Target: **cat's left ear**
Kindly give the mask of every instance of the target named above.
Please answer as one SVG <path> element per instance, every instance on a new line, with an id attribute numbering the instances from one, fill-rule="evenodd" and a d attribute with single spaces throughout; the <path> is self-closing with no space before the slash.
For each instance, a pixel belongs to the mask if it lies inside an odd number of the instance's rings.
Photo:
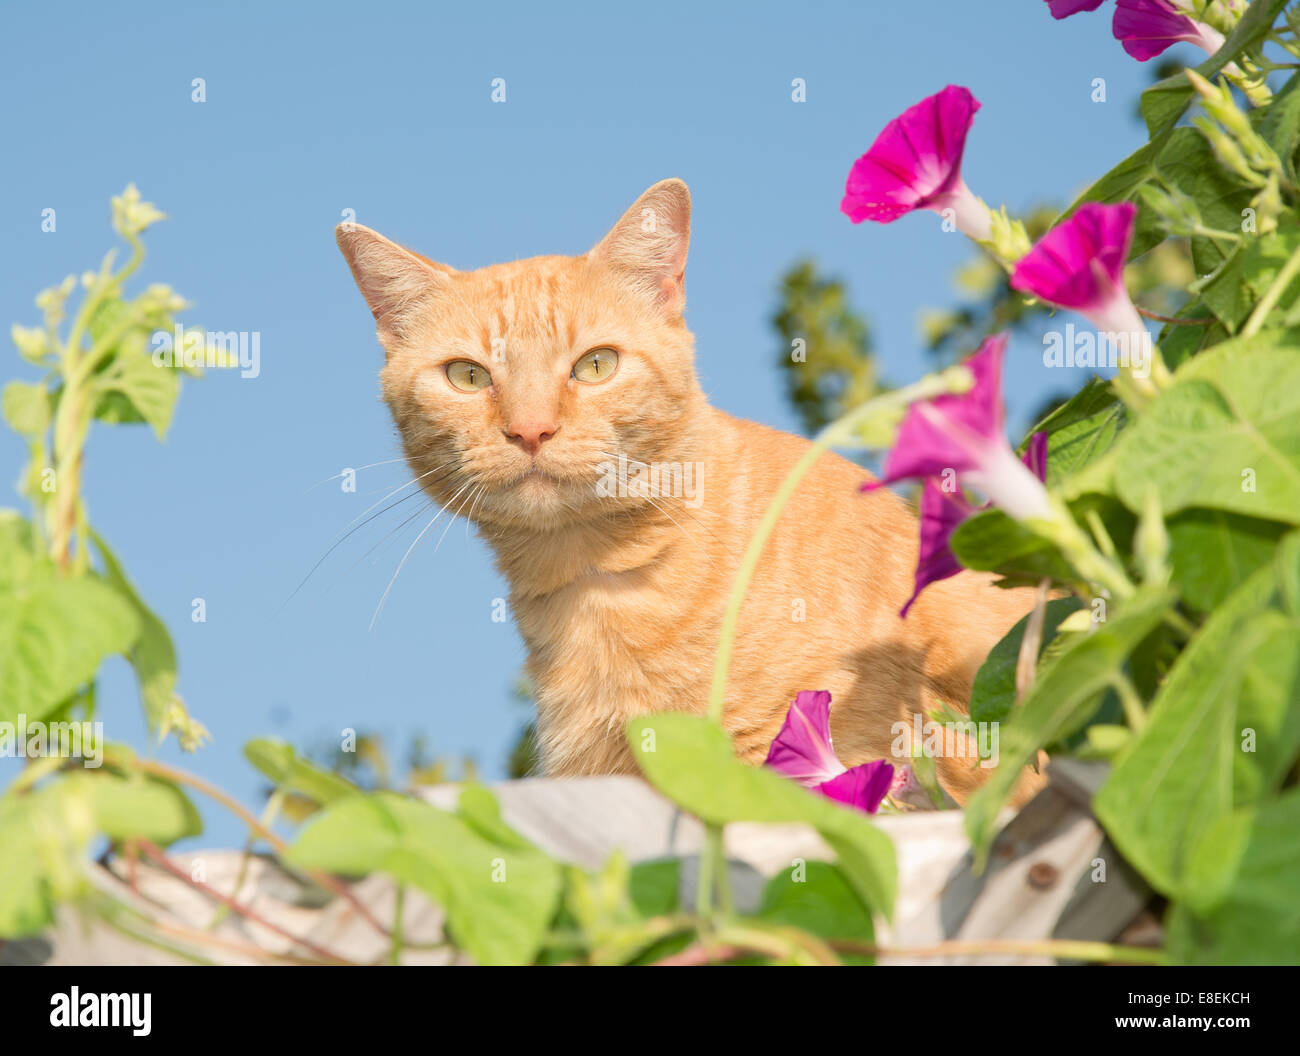
<path id="1" fill-rule="evenodd" d="M 670 317 L 680 316 L 685 306 L 684 272 L 689 242 L 691 201 L 688 186 L 679 179 L 667 179 L 655 184 L 643 193 L 605 237 L 590 251 L 589 258 L 603 263 L 628 280 L 637 290 L 654 299 Z"/>
<path id="2" fill-rule="evenodd" d="M 346 222 L 336 227 L 336 240 L 376 321 L 381 342 L 387 347 L 390 340 L 401 340 L 406 334 L 412 321 L 447 284 L 454 270 L 404 248 L 372 230 L 354 222 Z"/>

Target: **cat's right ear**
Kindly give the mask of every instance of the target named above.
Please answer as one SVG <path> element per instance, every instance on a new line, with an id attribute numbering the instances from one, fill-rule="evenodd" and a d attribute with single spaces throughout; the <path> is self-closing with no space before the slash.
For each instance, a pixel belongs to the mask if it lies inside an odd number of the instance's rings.
<path id="1" fill-rule="evenodd" d="M 588 254 L 591 259 L 603 263 L 618 273 L 639 292 L 650 297 L 671 317 L 681 316 L 685 306 L 684 273 L 689 243 L 691 202 L 688 186 L 679 179 L 666 179 L 652 186 L 627 210 L 615 226 Z"/>
<path id="2" fill-rule="evenodd" d="M 403 337 L 408 331 L 410 321 L 445 286 L 454 269 L 433 262 L 398 245 L 372 230 L 353 222 L 345 222 L 336 227 L 336 240 L 351 270 L 358 287 L 374 315 L 381 341 Z"/>

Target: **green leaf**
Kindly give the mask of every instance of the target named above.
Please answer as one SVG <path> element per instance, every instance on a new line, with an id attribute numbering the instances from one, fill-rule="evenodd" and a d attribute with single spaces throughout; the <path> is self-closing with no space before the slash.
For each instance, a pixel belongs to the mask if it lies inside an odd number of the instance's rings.
<path id="1" fill-rule="evenodd" d="M 147 422 L 159 440 L 163 439 L 169 425 L 180 386 L 180 374 L 165 366 L 155 366 L 149 356 L 141 352 L 131 351 L 120 354 L 114 361 L 112 369 L 101 377 L 99 384 L 101 395 L 96 404 L 95 415 L 100 420 L 118 423 Z"/>
<path id="2" fill-rule="evenodd" d="M 1300 930 L 1293 915 L 1278 916 L 1261 912 L 1256 907 L 1229 902 L 1201 918 L 1181 904 L 1172 904 L 1164 919 L 1166 951 L 1172 964 L 1222 967 L 1236 965 L 1294 965 L 1300 963 Z"/>
<path id="3" fill-rule="evenodd" d="M 1297 150 L 1300 146 L 1300 72 L 1292 76 L 1266 109 L 1260 125 L 1259 131 L 1281 160 L 1285 176 L 1294 182 L 1297 178 L 1296 157 Z"/>
<path id="4" fill-rule="evenodd" d="M 1258 569 L 1272 560 L 1278 540 L 1287 529 L 1282 524 L 1215 510 L 1189 509 L 1169 519 L 1167 525 L 1170 542 L 1169 559 L 1175 581 L 1185 602 L 1203 612 L 1212 611 Z"/>
<path id="5" fill-rule="evenodd" d="M 1300 623 L 1274 611 L 1261 621 L 1261 640 L 1245 662 L 1242 677 L 1243 686 L 1237 700 L 1234 734 L 1233 801 L 1236 806 L 1256 802 L 1280 787 L 1295 764 L 1300 741 Z"/>
<path id="6" fill-rule="evenodd" d="M 557 952 L 567 961 L 584 956 L 588 963 L 601 965 L 650 963 L 688 944 L 691 936 L 689 927 L 677 926 L 666 933 L 658 927 L 646 928 L 646 916 L 631 895 L 632 871 L 622 850 L 616 849 L 595 872 L 571 866 L 566 871 L 568 882 L 564 906 L 556 923 L 557 930 L 572 930 L 564 925 L 570 922 L 581 935 L 579 943 L 567 939 L 564 947 L 549 946 L 540 963 L 554 963 Z M 655 863 L 652 882 L 656 885 L 651 899 L 660 907 L 677 901 L 676 890 L 666 890 L 667 881 L 677 878 L 677 863 Z M 640 895 L 645 898 L 647 874 L 642 870 Z"/>
<path id="7" fill-rule="evenodd" d="M 1047 461 L 1049 485 L 1059 478 L 1075 474 L 1104 455 L 1113 445 L 1127 421 L 1127 412 L 1122 402 L 1113 399 L 1092 415 L 1064 425 L 1050 435 Z M 1086 388 L 1080 395 L 1089 393 Z"/>
<path id="8" fill-rule="evenodd" d="M 1278 682 L 1266 676 L 1280 674 L 1270 659 L 1300 653 L 1294 625 L 1276 610 L 1265 610 L 1275 593 L 1272 567 L 1259 570 L 1206 620 L 1179 657 L 1151 705 L 1144 728 L 1124 752 L 1094 802 L 1094 810 L 1125 857 L 1161 892 L 1175 897 L 1181 889 L 1187 851 L 1211 823 L 1234 807 L 1234 788 L 1258 788 L 1265 778 L 1258 763 L 1242 751 L 1244 716 L 1256 716 L 1249 721 L 1278 723 L 1278 715 L 1289 711 L 1299 689 L 1297 664 L 1291 661 L 1286 681 Z"/>
<path id="9" fill-rule="evenodd" d="M 1150 180 L 1155 173 L 1155 159 L 1160 145 L 1148 141 L 1092 184 L 1079 199 L 1070 205 L 1056 222 L 1067 217 L 1085 202 L 1099 202 L 1105 204 L 1112 204 L 1133 199 L 1139 187 Z"/>
<path id="10" fill-rule="evenodd" d="M 15 578 L 12 584 L 0 583 L 0 721 L 13 721 L 20 712 L 30 720 L 40 719 L 93 677 L 104 658 L 128 651 L 138 637 L 139 623 L 134 611 L 115 591 L 93 577 L 57 578 L 47 560 L 32 558 L 24 569 L 19 551 L 8 571 Z"/>
<path id="11" fill-rule="evenodd" d="M 480 964 L 527 964 L 536 956 L 559 901 L 562 877 L 560 866 L 535 848 L 506 847 L 485 838 L 462 818 L 412 799 L 389 793 L 350 796 L 336 800 L 310 820 L 288 853 L 289 863 L 353 875 L 382 871 L 425 892 L 446 911 L 449 934 Z"/>
<path id="12" fill-rule="evenodd" d="M 1193 91 L 1184 73 L 1180 71 L 1157 82 L 1143 92 L 1140 101 L 1140 109 L 1150 137 L 1169 132 L 1186 109 L 1192 99 Z"/>
<path id="13" fill-rule="evenodd" d="M 1275 568 L 1279 596 L 1278 601 L 1281 606 L 1292 618 L 1300 619 L 1300 533 L 1292 533 L 1283 540 L 1276 553 Z"/>
<path id="14" fill-rule="evenodd" d="M 1218 161 L 1209 143 L 1198 129 L 1184 127 L 1175 129 L 1170 135 L 1157 160 L 1158 177 L 1196 202 L 1204 224 L 1213 229 L 1236 233 L 1241 230 L 1242 210 L 1249 205 L 1256 191 L 1242 183 Z M 1197 235 L 1191 239 L 1193 262 L 1198 274 L 1206 275 L 1214 271 L 1237 249 L 1239 243 Z"/>
<path id="15" fill-rule="evenodd" d="M 109 297 L 102 300 L 92 313 L 88 321 L 87 329 L 92 340 L 96 342 L 121 325 L 132 313 L 132 307 L 126 301 L 116 297 Z"/>
<path id="16" fill-rule="evenodd" d="M 467 781 L 462 784 L 457 803 L 457 814 L 482 836 L 505 847 L 527 850 L 533 848 L 533 844 L 506 824 L 501 816 L 499 802 L 487 787 L 476 781 Z"/>
<path id="17" fill-rule="evenodd" d="M 179 789 L 165 781 L 127 779 L 112 773 L 84 770 L 59 776 L 22 796 L 0 796 L 0 845 L 4 850 L 4 868 L 0 869 L 0 937 L 12 938 L 38 933 L 53 921 L 53 903 L 73 898 L 86 889 L 84 858 L 97 832 L 118 839 L 138 835 L 164 844 L 201 832 L 201 824 L 195 807 Z"/>
<path id="18" fill-rule="evenodd" d="M 1125 746 L 1131 738 L 1131 732 L 1127 726 L 1099 723 L 1087 727 L 1087 754 L 1092 757 L 1111 758 Z"/>
<path id="19" fill-rule="evenodd" d="M 38 560 L 32 549 L 33 532 L 31 524 L 14 510 L 0 508 L 0 596 L 18 591 L 30 583 L 38 568 Z"/>
<path id="20" fill-rule="evenodd" d="M 1200 300 L 1180 308 L 1173 317 L 1181 319 L 1212 319 L 1209 325 L 1166 324 L 1158 336 L 1157 343 L 1167 367 L 1173 369 L 1195 354 L 1224 340 L 1228 335 L 1222 324 L 1214 321 L 1210 308 Z"/>
<path id="21" fill-rule="evenodd" d="M 363 876 L 386 869 L 387 858 L 407 838 L 403 828 L 382 797 L 393 794 L 367 794 L 342 798 L 312 817 L 299 834 L 287 857 L 289 861 L 306 867 L 321 869 L 347 876 Z"/>
<path id="22" fill-rule="evenodd" d="M 606 860 L 599 870 L 593 873 L 574 867 L 569 870 L 570 883 L 566 905 L 581 930 L 598 942 L 605 941 L 615 930 L 635 920 L 628 896 L 630 868 L 621 850 L 615 850 Z"/>
<path id="23" fill-rule="evenodd" d="M 1195 68 L 1203 77 L 1210 78 L 1245 50 L 1259 42 L 1267 33 L 1280 11 L 1285 7 L 1288 0 L 1254 0 L 1220 49 Z M 1179 120 L 1195 93 L 1182 71 L 1160 81 L 1142 93 L 1141 110 L 1152 140 L 1169 129 Z"/>
<path id="24" fill-rule="evenodd" d="M 1059 223 L 1070 216 L 1085 202 L 1112 204 L 1133 200 L 1138 206 L 1138 214 L 1129 258 L 1139 257 L 1165 238 L 1165 233 L 1157 218 L 1148 207 L 1137 198 L 1137 189 L 1154 177 L 1156 158 L 1168 135 L 1153 139 L 1144 144 L 1099 179 L 1062 213 L 1054 223 Z"/>
<path id="25" fill-rule="evenodd" d="M 1221 816 L 1206 828 L 1189 856 L 1189 877 L 1195 882 L 1186 884 L 1182 900 L 1201 914 L 1229 901 L 1253 905 L 1280 918 L 1293 918 L 1293 926 L 1300 926 L 1300 905 L 1295 898 L 1300 882 L 1300 788 L 1293 788 L 1259 805 L 1242 808 Z"/>
<path id="26" fill-rule="evenodd" d="M 959 525 L 950 538 L 950 547 L 961 564 L 969 569 L 997 572 L 1013 580 L 1033 582 L 1045 577 L 1068 582 L 1077 578 L 1072 568 L 1053 544 L 995 507 L 974 514 Z"/>
<path id="27" fill-rule="evenodd" d="M 967 804 L 965 824 L 980 861 L 985 860 L 999 813 L 1025 765 L 1031 762 L 1039 749 L 1076 731 L 1093 713 L 1131 651 L 1156 627 L 1173 604 L 1174 596 L 1170 591 L 1144 590 L 1122 604 L 1113 605 L 1110 617 L 1090 632 L 1073 638 L 1041 666 L 1022 703 L 1001 728 L 998 767 Z"/>
<path id="28" fill-rule="evenodd" d="M 1271 234 L 1257 236 L 1240 252 L 1234 255 L 1227 265 L 1201 291 L 1203 299 L 1230 332 L 1235 333 L 1270 287 L 1291 256 L 1300 246 L 1300 230 L 1283 230 Z M 1280 317 L 1300 296 L 1300 276 L 1297 276 L 1282 294 L 1274 311 Z"/>
<path id="29" fill-rule="evenodd" d="M 22 358 L 28 362 L 39 365 L 56 350 L 51 343 L 49 334 L 44 328 L 29 328 L 15 324 L 11 329 L 11 338 Z"/>
<path id="30" fill-rule="evenodd" d="M 803 822 L 815 828 L 837 854 L 846 875 L 866 904 L 888 917 L 892 912 L 898 882 L 893 842 L 864 815 L 807 791 L 794 782 L 764 768 L 747 766 L 736 759 L 727 734 L 707 718 L 678 713 L 662 713 L 631 720 L 627 729 L 634 756 L 650 783 L 687 811 L 714 825 L 737 821 L 774 823 Z"/>
<path id="31" fill-rule="evenodd" d="M 976 675 L 970 699 L 970 718 L 977 722 L 1002 722 L 1014 707 L 1016 694 L 1015 677 L 1023 636 L 1030 618 L 1029 614 L 1019 620 L 994 647 Z M 1078 599 L 1071 597 L 1050 600 L 1046 606 L 1044 628 L 1039 656 L 1056 635 L 1058 626 L 1070 613 L 1081 610 L 1082 606 Z"/>
<path id="32" fill-rule="evenodd" d="M 31 807 L 32 796 L 24 797 L 0 796 L 0 846 L 4 846 L 6 863 L 0 871 L 0 937 L 16 938 L 39 933 L 53 921 L 52 906 L 43 871 L 38 836 L 32 825 L 35 815 Z"/>
<path id="33" fill-rule="evenodd" d="M 323 805 L 327 805 L 341 798 L 359 794 L 361 790 L 346 779 L 300 756 L 292 746 L 281 740 L 273 738 L 259 738 L 248 741 L 244 747 L 244 755 L 257 770 L 269 778 L 279 787 L 285 787 Z"/>
<path id="34" fill-rule="evenodd" d="M 799 929 L 829 941 L 851 941 L 874 944 L 874 930 L 871 914 L 840 869 L 829 863 L 812 860 L 799 865 L 800 876 L 796 877 L 794 870 L 783 870 L 774 875 L 765 886 L 757 916 L 766 921 Z M 844 955 L 845 963 L 870 964 L 875 960 L 869 955 Z"/>
<path id="35" fill-rule="evenodd" d="M 174 707 L 184 705 L 176 691 L 177 659 L 174 646 L 167 627 L 145 604 L 132 585 L 115 555 L 100 536 L 92 530 L 91 535 L 104 567 L 104 579 L 134 610 L 140 629 L 138 637 L 126 656 L 136 674 L 146 719 L 151 730 L 155 730 Z"/>
<path id="36" fill-rule="evenodd" d="M 25 437 L 35 437 L 43 433 L 50 423 L 52 411 L 49 392 L 44 385 L 12 381 L 4 387 L 2 400 L 4 420 L 16 431 Z"/>
<path id="37" fill-rule="evenodd" d="M 1161 507 L 1169 515 L 1195 506 L 1300 525 L 1300 354 L 1300 333 L 1273 332 L 1225 342 L 1187 361 L 1176 372 L 1175 381 L 1121 437 L 1112 453 L 1124 472 L 1113 475 L 1117 494 L 1130 509 L 1140 512 L 1149 486 L 1157 488 Z"/>
<path id="38" fill-rule="evenodd" d="M 1300 789 L 1293 789 L 1258 806 L 1240 809 L 1219 817 L 1202 832 L 1189 857 L 1189 882 L 1185 904 L 1175 906 L 1167 918 L 1168 948 L 1174 963 L 1229 964 L 1300 964 L 1300 905 L 1295 896 L 1300 887 Z"/>
<path id="39" fill-rule="evenodd" d="M 639 915 L 645 918 L 668 915 L 677 912 L 680 907 L 679 897 L 681 873 L 681 862 L 676 857 L 639 862 L 632 865 L 629 877 L 629 895 L 632 903 Z"/>
<path id="40" fill-rule="evenodd" d="M 77 774 L 69 775 L 70 794 L 84 794 L 93 807 L 98 831 L 114 839 L 142 837 L 165 845 L 183 838 L 199 835 L 203 830 L 201 818 L 195 806 L 181 789 L 171 782 L 152 778 L 126 778 L 111 774 Z"/>
<path id="41" fill-rule="evenodd" d="M 1127 413 L 1123 403 L 1116 398 L 1109 382 L 1093 378 L 1072 398 L 1041 420 L 1029 431 L 1019 450 L 1022 455 L 1032 434 L 1041 431 L 1048 432 L 1048 482 L 1053 483 L 1057 478 L 1074 474 L 1102 455 L 1111 447 L 1127 420 Z"/>
<path id="42" fill-rule="evenodd" d="M 1026 431 L 1024 438 L 1017 448 L 1017 454 L 1024 454 L 1034 434 L 1044 430 L 1051 436 L 1066 426 L 1090 419 L 1118 402 L 1110 382 L 1094 377 L 1089 379 L 1078 393 L 1049 412 Z"/>

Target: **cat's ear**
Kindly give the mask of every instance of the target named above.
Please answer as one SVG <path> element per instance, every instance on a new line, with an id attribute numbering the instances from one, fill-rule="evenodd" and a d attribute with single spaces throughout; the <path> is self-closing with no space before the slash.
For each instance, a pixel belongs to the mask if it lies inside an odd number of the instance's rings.
<path id="1" fill-rule="evenodd" d="M 411 318 L 445 286 L 454 269 L 435 263 L 396 244 L 367 227 L 347 221 L 336 228 L 336 240 L 351 270 L 357 285 L 375 317 L 381 341 L 388 337 L 403 337 Z"/>
<path id="2" fill-rule="evenodd" d="M 672 317 L 680 316 L 685 306 L 684 272 L 689 242 L 691 200 L 687 185 L 679 179 L 667 179 L 655 184 L 643 193 L 605 237 L 591 251 L 588 258 L 600 261 L 625 278 L 638 290 L 651 297 Z"/>

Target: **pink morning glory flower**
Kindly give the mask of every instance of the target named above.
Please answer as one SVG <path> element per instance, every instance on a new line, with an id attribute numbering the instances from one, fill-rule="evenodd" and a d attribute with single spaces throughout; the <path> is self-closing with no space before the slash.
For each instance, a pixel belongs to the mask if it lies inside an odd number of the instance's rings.
<path id="1" fill-rule="evenodd" d="M 1123 273 L 1132 239 L 1136 207 L 1130 202 L 1113 205 L 1085 203 L 1067 220 L 1053 228 L 1017 263 L 1009 285 L 1042 300 L 1080 313 L 1103 333 L 1127 335 L 1146 340 L 1146 329 L 1125 288 Z"/>
<path id="2" fill-rule="evenodd" d="M 969 502 L 960 489 L 948 490 L 935 477 L 927 477 L 924 482 L 920 506 L 920 546 L 913 593 L 900 612 L 900 618 L 905 618 L 909 609 L 926 586 L 956 574 L 964 569 L 950 549 L 950 537 L 960 524 L 979 509 Z M 1046 471 L 1047 433 L 1038 431 L 1031 439 L 1022 462 L 1041 481 L 1045 481 Z"/>
<path id="3" fill-rule="evenodd" d="M 894 766 L 880 759 L 847 769 L 839 760 L 833 750 L 829 725 L 831 694 L 826 691 L 803 691 L 798 693 L 777 736 L 771 744 L 765 764 L 804 786 L 829 798 L 869 813 L 874 813 L 895 784 Z"/>
<path id="4" fill-rule="evenodd" d="M 987 338 L 965 364 L 974 377 L 974 386 L 965 393 L 945 395 L 911 404 L 883 467 L 883 479 L 862 485 L 866 491 L 909 478 L 933 478 L 972 487 L 1017 520 L 1049 517 L 1050 503 L 1043 484 L 1014 453 L 1004 436 L 1005 409 L 1001 398 L 1001 367 L 1007 341 L 1005 333 Z"/>
<path id="5" fill-rule="evenodd" d="M 915 209 L 926 209 L 939 213 L 952 208 L 956 227 L 973 239 L 988 239 L 992 230 L 988 209 L 967 187 L 960 172 L 966 135 L 980 104 L 965 87 L 950 85 L 905 111 L 886 126 L 866 153 L 854 163 L 848 177 L 841 209 L 855 224 L 867 219 L 888 223 Z"/>
<path id="6" fill-rule="evenodd" d="M 1048 434 L 1044 431 L 1039 431 L 1032 435 L 1022 460 L 1027 467 L 1041 481 L 1045 482 L 1047 468 Z"/>
<path id="7" fill-rule="evenodd" d="M 1088 12 L 1096 10 L 1105 0 L 1046 0 L 1053 18 L 1060 20 L 1080 12 Z"/>
<path id="8" fill-rule="evenodd" d="M 920 549 L 913 593 L 899 613 L 900 618 L 905 618 L 909 609 L 925 587 L 931 583 L 956 575 L 963 567 L 950 550 L 949 541 L 956 528 L 976 510 L 960 490 L 946 491 L 935 477 L 925 479 L 920 504 Z"/>
<path id="9" fill-rule="evenodd" d="M 1225 37 L 1214 28 L 1189 17 L 1168 0 L 1117 0 L 1112 26 L 1114 37 L 1121 41 L 1123 48 L 1131 57 L 1144 62 L 1158 55 L 1177 42 L 1187 42 L 1197 45 L 1211 56 L 1222 47 Z"/>
<path id="10" fill-rule="evenodd" d="M 895 768 L 895 773 L 890 785 L 888 796 L 894 799 L 921 787 L 915 776 L 913 769 L 910 765 L 904 764 Z"/>

